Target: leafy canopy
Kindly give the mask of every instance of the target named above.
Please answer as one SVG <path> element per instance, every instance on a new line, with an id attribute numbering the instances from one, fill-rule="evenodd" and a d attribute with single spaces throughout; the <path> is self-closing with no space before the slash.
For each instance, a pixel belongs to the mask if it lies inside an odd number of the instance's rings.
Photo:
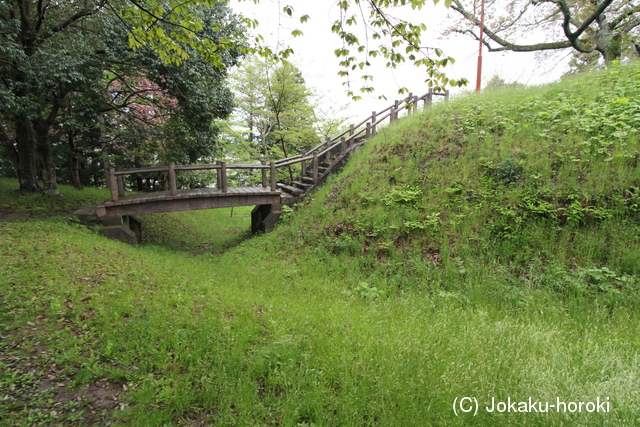
<path id="1" fill-rule="evenodd" d="M 441 49 L 422 46 L 422 38 L 426 29 L 425 23 L 414 23 L 392 16 L 390 10 L 395 8 L 410 7 L 414 10 L 421 10 L 428 0 L 339 0 L 337 4 L 341 16 L 332 23 L 332 30 L 342 41 L 342 46 L 334 51 L 343 69 L 338 74 L 345 78 L 345 83 L 348 87 L 347 94 L 356 100 L 361 97 L 350 86 L 350 73 L 356 70 L 363 70 L 361 93 L 374 92 L 373 77 L 368 71 L 372 58 L 383 58 L 387 67 L 393 68 L 408 62 L 425 69 L 427 85 L 441 91 L 445 86 L 461 86 L 467 83 L 466 79 L 454 80 L 447 77 L 443 70 L 447 65 L 454 62 L 453 58 L 445 55 Z M 228 37 L 214 40 L 204 35 L 202 22 L 192 11 L 193 6 L 213 7 L 217 3 L 227 3 L 227 0 L 191 0 L 181 1 L 143 0 L 128 0 L 120 11 L 121 18 L 130 26 L 129 43 L 135 49 L 145 46 L 152 47 L 165 62 L 178 65 L 190 57 L 185 45 L 198 51 L 206 59 L 220 68 L 225 67 L 218 51 L 236 48 L 246 54 L 251 53 L 277 60 L 286 60 L 293 52 L 291 47 L 276 53 L 264 44 L 264 39 L 259 35 L 254 38 L 255 45 L 247 45 L 242 37 L 240 41 L 232 35 Z M 256 28 L 258 21 L 241 16 L 241 22 L 249 29 Z M 286 4 L 281 10 L 287 15 L 294 16 L 294 7 Z M 290 35 L 297 37 L 303 34 L 300 29 L 293 29 Z M 299 17 L 300 23 L 306 23 L 310 18 L 307 14 Z M 160 23 L 170 23 L 170 29 L 163 27 Z M 453 0 L 444 0 L 447 8 Z M 408 89 L 402 88 L 399 92 L 404 93 Z M 260 0 L 251 0 L 257 5 Z M 357 33 L 364 31 L 364 36 Z"/>

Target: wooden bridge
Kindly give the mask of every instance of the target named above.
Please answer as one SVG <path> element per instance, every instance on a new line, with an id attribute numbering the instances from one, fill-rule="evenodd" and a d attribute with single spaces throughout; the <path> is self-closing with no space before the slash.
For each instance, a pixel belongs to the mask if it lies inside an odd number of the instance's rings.
<path id="1" fill-rule="evenodd" d="M 141 225 L 134 215 L 143 214 L 240 206 L 256 206 L 252 213 L 252 231 L 266 231 L 274 226 L 281 213 L 281 205 L 297 203 L 310 191 L 314 190 L 332 173 L 341 167 L 352 153 L 377 131 L 386 119 L 390 122 L 396 121 L 403 110 L 407 116 L 416 111 L 421 101 L 425 107 L 432 105 L 434 95 L 448 99 L 448 92 L 437 93 L 430 90 L 424 96 L 410 95 L 406 98 L 395 102 L 381 112 L 374 112 L 360 123 L 353 125 L 338 135 L 325 141 L 302 154 L 275 161 L 252 164 L 236 164 L 219 161 L 214 164 L 192 165 L 170 165 L 122 170 L 108 169 L 107 181 L 111 194 L 111 199 L 96 207 L 96 212 L 104 225 L 103 234 L 134 244 L 141 239 Z M 168 177 L 168 190 L 149 193 L 143 193 L 125 196 L 124 175 L 166 173 Z M 216 170 L 217 184 L 215 188 L 177 189 L 176 172 L 201 170 Z M 247 187 L 228 187 L 228 174 L 229 170 L 260 170 L 262 179 L 261 186 Z M 284 168 L 293 177 L 292 167 L 299 167 L 297 178 L 277 183 L 277 172 Z"/>

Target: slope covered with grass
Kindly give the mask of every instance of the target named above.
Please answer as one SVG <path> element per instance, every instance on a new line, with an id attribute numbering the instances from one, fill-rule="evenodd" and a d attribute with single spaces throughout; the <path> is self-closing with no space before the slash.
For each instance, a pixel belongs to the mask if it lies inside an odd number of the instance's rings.
<path id="1" fill-rule="evenodd" d="M 323 246 L 334 253 L 347 253 L 378 260 L 378 265 L 385 265 L 397 258 L 406 261 L 408 256 L 431 259 L 444 272 L 503 269 L 527 289 L 554 288 L 559 294 L 622 291 L 626 299 L 634 296 L 622 282 L 640 272 L 639 220 L 640 214 L 640 69 L 637 64 L 580 77 L 561 84 L 462 99 L 407 119 L 380 133 L 377 139 L 350 162 L 345 172 L 322 191 L 302 221 L 317 221 L 305 231 L 305 242 Z M 599 282 L 594 286 L 579 286 L 584 277 Z"/>
<path id="2" fill-rule="evenodd" d="M 384 130 L 349 161 L 345 169 L 286 219 L 273 233 L 250 239 L 220 255 L 207 251 L 194 257 L 190 245 L 203 243 L 188 237 L 189 251 L 176 244 L 131 248 L 73 224 L 52 220 L 0 224 L 0 257 L 4 268 L 0 286 L 0 422 L 11 425 L 112 423 L 116 425 L 327 425 L 415 426 L 436 425 L 634 425 L 640 423 L 640 340 L 638 334 L 638 149 L 640 66 L 633 65 L 547 87 L 457 100 L 412 117 Z M 492 398 L 503 401 L 572 402 L 608 401 L 609 412 L 488 413 Z M 454 413 L 453 403 L 463 397 L 477 398 L 479 413 Z M 160 226 L 159 240 L 178 241 L 183 227 Z M 212 223 L 194 217 L 181 223 L 193 230 L 212 228 Z"/>

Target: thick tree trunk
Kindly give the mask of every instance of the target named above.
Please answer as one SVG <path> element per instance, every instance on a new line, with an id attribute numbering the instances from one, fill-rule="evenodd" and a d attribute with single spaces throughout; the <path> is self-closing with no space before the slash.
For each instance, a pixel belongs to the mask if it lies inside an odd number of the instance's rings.
<path id="1" fill-rule="evenodd" d="M 75 143 L 73 132 L 70 128 L 67 133 L 70 153 L 69 161 L 70 163 L 70 168 L 69 172 L 72 185 L 77 189 L 82 189 L 83 187 L 82 183 L 80 179 L 79 169 L 79 165 L 78 152 Z"/>
<path id="2" fill-rule="evenodd" d="M 609 23 L 605 14 L 601 14 L 597 19 L 598 26 L 598 30 L 595 35 L 596 43 L 595 50 L 601 54 L 607 68 L 612 62 L 612 61 L 620 59 L 621 53 L 619 45 L 619 41 L 615 40 L 611 24 Z"/>
<path id="3" fill-rule="evenodd" d="M 15 176 L 19 181 L 19 158 L 18 153 L 13 142 L 1 128 L 0 130 L 0 142 L 4 148 L 9 161 L 11 164 L 14 171 Z"/>
<path id="4" fill-rule="evenodd" d="M 108 156 L 107 144 L 103 141 L 102 136 L 102 130 L 101 132 L 100 144 L 101 148 L 101 156 L 104 174 L 103 175 L 105 178 L 105 184 L 108 188 L 109 184 L 109 183 L 107 178 L 109 169 L 110 168 L 110 164 Z"/>
<path id="5" fill-rule="evenodd" d="M 25 116 L 15 116 L 16 143 L 18 156 L 18 165 L 20 190 L 30 192 L 39 192 L 41 189 L 38 183 L 37 177 L 36 158 L 36 143 L 35 134 L 33 130 L 32 124 L 29 118 Z"/>
<path id="6" fill-rule="evenodd" d="M 60 194 L 57 188 L 57 183 L 55 166 L 53 158 L 53 151 L 51 142 L 49 136 L 50 127 L 47 120 L 39 119 L 34 122 L 34 127 L 37 145 L 37 149 L 42 168 L 43 191 L 47 195 L 54 196 Z"/>

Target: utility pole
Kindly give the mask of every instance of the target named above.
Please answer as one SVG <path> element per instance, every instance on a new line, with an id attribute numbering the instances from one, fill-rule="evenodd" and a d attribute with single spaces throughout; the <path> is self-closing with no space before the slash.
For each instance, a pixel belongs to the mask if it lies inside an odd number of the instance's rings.
<path id="1" fill-rule="evenodd" d="M 476 93 L 479 93 L 481 88 L 482 64 L 483 39 L 484 31 L 485 2 L 485 0 L 481 0 L 481 13 L 480 28 L 479 45 L 479 49 L 477 71 Z"/>

